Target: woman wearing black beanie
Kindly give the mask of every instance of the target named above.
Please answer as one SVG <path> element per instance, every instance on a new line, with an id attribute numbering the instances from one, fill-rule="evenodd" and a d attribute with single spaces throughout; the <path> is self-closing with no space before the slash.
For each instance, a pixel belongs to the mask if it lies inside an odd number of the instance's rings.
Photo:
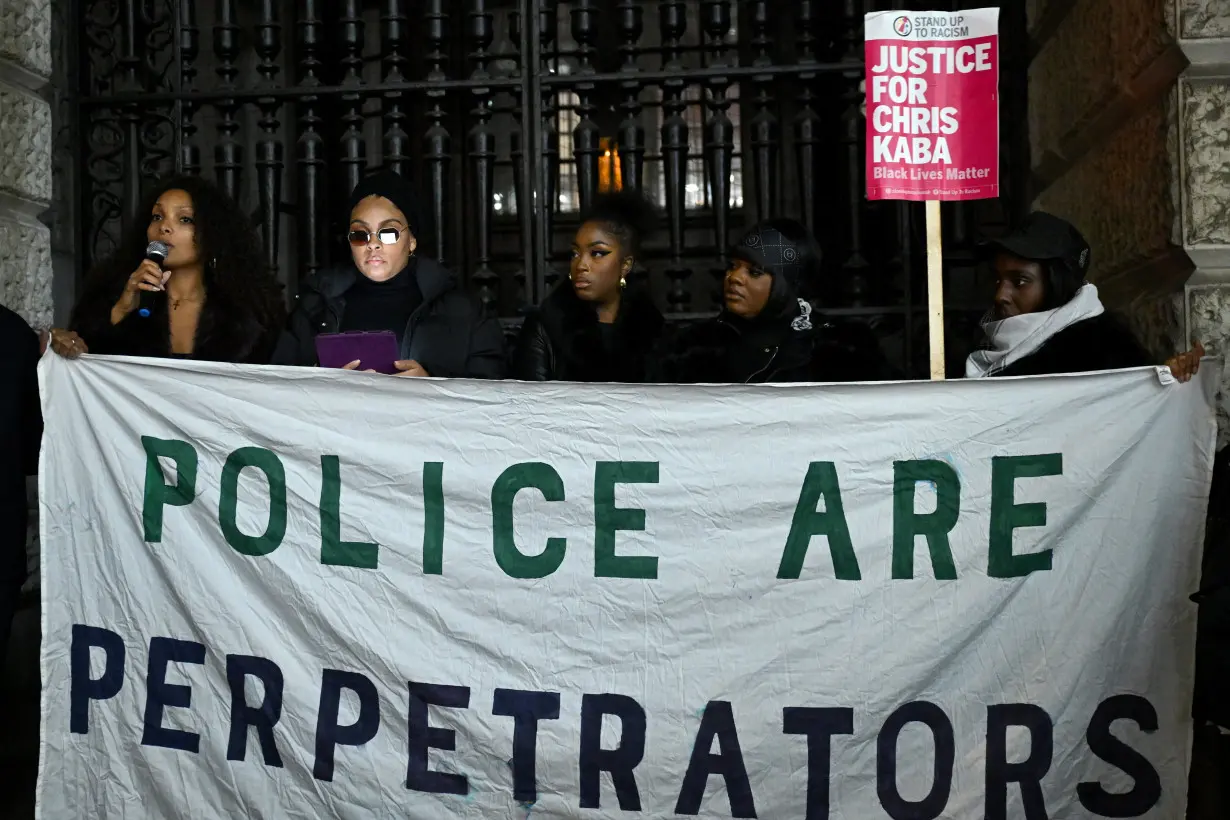
<path id="1" fill-rule="evenodd" d="M 670 347 L 670 352 L 659 360 L 654 380 L 669 383 L 741 383 L 867 381 L 886 379 L 892 376 L 875 336 L 865 325 L 849 323 L 839 326 L 823 322 L 803 295 L 819 277 L 820 249 L 803 225 L 790 219 L 769 219 L 756 225 L 731 249 L 731 263 L 723 283 L 724 308 L 716 318 L 685 329 Z"/>
<path id="2" fill-rule="evenodd" d="M 322 271 L 305 281 L 274 359 L 274 363 L 307 366 L 318 364 L 315 342 L 317 334 L 357 331 L 390 331 L 396 335 L 400 354 L 395 366 L 400 376 L 437 376 L 499 379 L 504 376 L 505 362 L 502 331 L 497 321 L 483 317 L 477 304 L 460 286 L 453 274 L 432 260 L 417 253 L 420 220 L 417 196 L 408 182 L 395 172 L 384 171 L 363 179 L 351 194 L 348 238 L 352 263 Z"/>

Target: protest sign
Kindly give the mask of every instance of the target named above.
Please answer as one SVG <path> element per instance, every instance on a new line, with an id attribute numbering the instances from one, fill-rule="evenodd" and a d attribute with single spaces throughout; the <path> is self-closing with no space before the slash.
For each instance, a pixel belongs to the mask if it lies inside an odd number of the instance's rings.
<path id="1" fill-rule="evenodd" d="M 966 200 L 999 196 L 999 94 L 998 9 L 979 9 L 956 12 L 874 12 L 866 15 L 867 163 L 867 194 L 869 199 L 928 200 Z"/>
<path id="2" fill-rule="evenodd" d="M 48 425 L 41 467 L 44 596 L 42 749 L 38 812 L 42 818 L 298 817 L 527 818 L 705 817 L 838 818 L 1178 817 L 1186 796 L 1194 633 L 1192 604 L 1215 437 L 1211 398 L 1220 374 L 1207 365 L 1193 384 L 1164 386 L 1151 369 L 1048 379 L 839 386 L 689 387 L 458 382 L 185 362 L 48 356 L 40 370 Z"/>
<path id="3" fill-rule="evenodd" d="M 866 180 L 868 198 L 926 201 L 928 316 L 931 378 L 943 380 L 945 373 L 941 201 L 997 198 L 999 190 L 999 100 L 998 7 L 950 12 L 879 11 L 865 14 L 865 43 L 867 110 Z"/>

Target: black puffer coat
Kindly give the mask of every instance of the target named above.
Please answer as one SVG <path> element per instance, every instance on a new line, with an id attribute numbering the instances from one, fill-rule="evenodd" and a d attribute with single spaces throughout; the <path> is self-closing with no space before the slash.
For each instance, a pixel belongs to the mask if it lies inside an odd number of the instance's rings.
<path id="1" fill-rule="evenodd" d="M 399 358 L 419 361 L 432 377 L 502 379 L 506 368 L 503 333 L 497 320 L 484 317 L 476 301 L 461 288 L 452 274 L 433 260 L 415 256 L 402 275 L 414 274 L 423 302 L 411 314 L 404 331 Z M 338 333 L 344 313 L 347 292 L 361 274 L 350 264 L 320 272 L 305 282 L 273 358 L 274 364 L 312 366 L 318 363 L 314 339 L 318 333 Z"/>

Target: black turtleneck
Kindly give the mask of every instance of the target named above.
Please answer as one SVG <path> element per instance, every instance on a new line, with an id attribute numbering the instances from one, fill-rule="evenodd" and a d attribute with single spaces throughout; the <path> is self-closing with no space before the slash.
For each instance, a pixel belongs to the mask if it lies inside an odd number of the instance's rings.
<path id="1" fill-rule="evenodd" d="M 424 302 L 411 264 L 393 278 L 382 282 L 375 282 L 359 273 L 355 283 L 345 293 L 345 306 L 340 326 L 341 332 L 356 331 L 393 331 L 401 345 L 410 316 Z"/>

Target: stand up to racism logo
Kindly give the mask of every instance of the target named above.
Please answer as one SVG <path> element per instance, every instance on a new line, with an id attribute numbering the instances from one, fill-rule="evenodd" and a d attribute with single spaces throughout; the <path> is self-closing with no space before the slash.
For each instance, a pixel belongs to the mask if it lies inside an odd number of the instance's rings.
<path id="1" fill-rule="evenodd" d="M 867 161 L 868 198 L 909 200 L 991 198 L 998 195 L 999 135 L 998 88 L 998 8 L 945 12 L 874 11 L 866 16 L 866 65 Z"/>

